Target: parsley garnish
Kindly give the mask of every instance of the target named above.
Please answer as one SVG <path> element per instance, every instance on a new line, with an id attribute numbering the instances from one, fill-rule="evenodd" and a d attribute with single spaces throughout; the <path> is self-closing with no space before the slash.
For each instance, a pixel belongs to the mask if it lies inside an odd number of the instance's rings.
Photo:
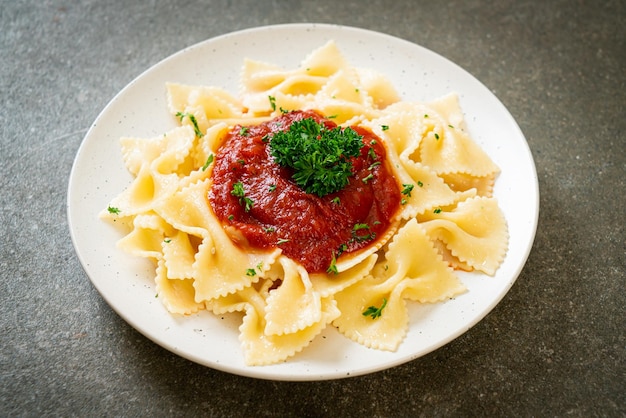
<path id="1" fill-rule="evenodd" d="M 244 126 L 245 127 L 241 127 L 239 134 L 239 135 L 244 136 L 248 136 L 249 128 Z"/>
<path id="2" fill-rule="evenodd" d="M 404 189 L 400 192 L 403 194 L 409 197 L 411 197 L 411 191 L 413 190 L 414 186 L 413 184 L 402 184 L 403 188 Z"/>
<path id="3" fill-rule="evenodd" d="M 367 184 L 370 180 L 374 178 L 373 174 L 371 172 L 370 174 L 362 179 L 362 182 L 365 184 Z"/>
<path id="4" fill-rule="evenodd" d="M 327 270 L 327 273 L 331 273 L 338 274 L 338 270 L 336 264 L 336 257 L 333 251 L 333 254 L 331 262 Z"/>
<path id="5" fill-rule="evenodd" d="M 359 224 L 355 224 L 353 227 L 352 234 L 352 240 L 359 242 L 368 241 L 366 240 L 374 239 L 376 236 L 375 232 L 368 233 L 364 235 L 359 235 L 357 232 L 361 230 L 370 230 L 370 226 L 368 224 L 360 223 Z"/>
<path id="6" fill-rule="evenodd" d="M 437 208 L 432 211 L 436 214 L 438 214 L 442 212 L 442 209 L 441 208 Z"/>
<path id="7" fill-rule="evenodd" d="M 255 269 L 251 268 L 248 268 L 246 271 L 246 275 L 252 277 L 256 275 L 256 273 Z"/>
<path id="8" fill-rule="evenodd" d="M 342 190 L 349 182 L 348 178 L 353 175 L 350 158 L 358 156 L 363 145 L 361 136 L 351 128 L 344 128 L 338 127 L 331 129 L 309 117 L 298 121 L 293 122 L 287 131 L 276 132 L 273 136 L 270 143 L 271 152 L 276 162 L 281 166 L 292 168 L 294 172 L 291 178 L 306 192 L 321 197 Z"/>
<path id="9" fill-rule="evenodd" d="M 233 183 L 233 188 L 231 192 L 232 196 L 239 197 L 239 203 L 243 205 L 246 212 L 250 211 L 253 206 L 253 201 L 249 198 L 245 196 L 245 191 L 241 182 Z"/>
<path id="10" fill-rule="evenodd" d="M 121 212 L 119 208 L 110 206 L 108 206 L 107 211 L 112 214 L 119 214 Z"/>
<path id="11" fill-rule="evenodd" d="M 208 166 L 212 163 L 214 159 L 214 155 L 212 154 L 210 154 L 207 159 L 205 163 L 202 167 L 201 170 L 204 171 L 208 168 Z"/>
<path id="12" fill-rule="evenodd" d="M 268 96 L 271 107 L 274 112 L 276 109 L 276 104 L 275 102 L 276 100 L 274 96 Z"/>
<path id="13" fill-rule="evenodd" d="M 439 135 L 436 133 L 434 133 L 435 139 L 438 140 L 440 139 Z"/>
<path id="14" fill-rule="evenodd" d="M 423 187 L 423 182 L 422 181 L 418 181 L 417 184 L 419 187 Z"/>
<path id="15" fill-rule="evenodd" d="M 269 191 L 271 192 L 275 191 L 277 186 L 274 184 L 273 184 L 269 186 Z"/>
<path id="16" fill-rule="evenodd" d="M 386 306 L 387 302 L 387 298 L 383 298 L 383 300 L 382 304 L 380 308 L 376 308 L 375 306 L 371 306 L 366 309 L 362 314 L 364 316 L 371 316 L 374 320 L 382 315 L 382 311 Z"/>
<path id="17" fill-rule="evenodd" d="M 384 131 L 388 130 L 389 128 L 389 126 L 387 125 L 381 125 L 381 129 Z"/>
<path id="18" fill-rule="evenodd" d="M 189 113 L 177 112 L 176 115 L 179 119 L 182 123 L 182 121 L 184 117 L 188 117 L 192 124 L 194 128 L 195 133 L 199 138 L 203 137 L 203 133 L 200 131 L 197 120 L 194 115 Z"/>

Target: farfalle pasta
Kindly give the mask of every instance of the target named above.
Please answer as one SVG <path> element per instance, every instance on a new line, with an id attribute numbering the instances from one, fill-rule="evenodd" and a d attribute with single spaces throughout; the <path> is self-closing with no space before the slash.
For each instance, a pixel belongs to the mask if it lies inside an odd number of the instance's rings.
<path id="1" fill-rule="evenodd" d="M 349 338 L 372 349 L 397 350 L 409 328 L 408 303 L 439 303 L 467 291 L 455 271 L 472 269 L 492 276 L 505 258 L 508 244 L 507 223 L 492 193 L 499 168 L 468 134 L 457 98 L 453 93 L 429 103 L 402 101 L 388 79 L 373 70 L 353 67 L 332 41 L 309 54 L 296 69 L 287 69 L 251 59 L 244 60 L 240 90 L 236 95 L 214 86 L 167 84 L 168 107 L 178 126 L 154 138 L 121 138 L 122 159 L 135 180 L 101 212 L 101 217 L 126 230 L 118 245 L 130 254 L 154 260 L 156 290 L 166 309 L 173 314 L 190 315 L 205 309 L 220 315 L 237 312 L 244 315 L 239 330 L 243 354 L 247 365 L 256 366 L 283 362 L 307 347 L 313 338 L 330 325 Z M 372 195 L 367 223 L 355 222 L 346 243 L 332 248 L 329 269 L 318 268 L 289 252 L 279 221 L 247 225 L 239 221 L 260 208 L 250 193 L 255 190 L 280 193 L 278 182 L 263 175 L 249 175 L 241 158 L 242 182 L 222 193 L 242 207 L 228 215 L 214 202 L 224 178 L 218 176 L 226 141 L 241 139 L 264 128 L 269 132 L 261 139 L 250 140 L 251 147 L 265 147 L 287 115 L 295 115 L 292 124 L 300 117 L 298 112 L 344 130 L 352 126 L 363 140 L 362 157 L 373 164 L 362 168 L 362 176 L 349 182 L 360 190 L 379 182 Z M 265 234 L 276 234 L 276 243 L 259 245 L 247 229 L 262 228 Z M 347 196 L 330 193 L 324 204 L 348 205 Z M 384 228 L 373 232 L 381 220 L 370 216 L 385 213 Z M 280 184 L 291 184 L 293 180 L 280 178 Z M 283 195 L 275 194 L 274 202 L 280 202 Z M 275 218 L 283 216 L 277 208 Z"/>

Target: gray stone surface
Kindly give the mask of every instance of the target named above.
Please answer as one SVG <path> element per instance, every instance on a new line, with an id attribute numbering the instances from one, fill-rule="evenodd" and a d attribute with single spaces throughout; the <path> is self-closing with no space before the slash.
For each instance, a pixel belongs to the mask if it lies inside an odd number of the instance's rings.
<path id="1" fill-rule="evenodd" d="M 0 416 L 161 416 L 449 416 L 624 416 L 626 412 L 626 266 L 624 221 L 626 217 L 626 3 L 622 1 L 380 1 L 198 1 L 190 0 L 137 2 L 103 1 L 1 0 L 0 5 L 0 133 Z M 143 70 L 184 47 L 230 31 L 262 25 L 292 22 L 337 23 L 380 31 L 418 43 L 455 61 L 492 89 L 513 114 L 527 138 L 537 166 L 541 192 L 541 211 L 534 249 L 516 284 L 490 315 L 464 335 L 440 349 L 415 361 L 375 374 L 336 381 L 300 383 L 262 381 L 222 373 L 179 358 L 143 337 L 113 312 L 94 289 L 74 253 L 66 220 L 66 189 L 73 158 L 89 126 L 111 98 Z"/>

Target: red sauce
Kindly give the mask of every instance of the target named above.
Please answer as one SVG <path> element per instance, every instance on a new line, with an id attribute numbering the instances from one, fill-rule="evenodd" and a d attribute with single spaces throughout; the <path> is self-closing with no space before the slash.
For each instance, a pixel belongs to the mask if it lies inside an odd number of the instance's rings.
<path id="1" fill-rule="evenodd" d="M 373 243 L 376 237 L 382 236 L 390 226 L 390 221 L 399 208 L 401 197 L 398 183 L 388 167 L 386 152 L 381 140 L 370 131 L 360 127 L 351 127 L 364 137 L 360 156 L 351 159 L 353 167 L 348 186 L 339 192 L 320 197 L 305 192 L 291 180 L 291 169 L 280 167 L 274 162 L 266 135 L 286 129 L 295 121 L 311 117 L 330 128 L 336 127 L 335 123 L 313 111 L 293 111 L 262 124 L 245 128 L 238 126 L 232 128 L 227 135 L 215 159 L 212 176 L 213 184 L 208 196 L 212 208 L 223 225 L 228 225 L 237 229 L 247 241 L 237 244 L 266 249 L 280 247 L 285 255 L 299 262 L 310 272 L 325 272 L 331 264 L 333 256 L 340 252 L 347 253 L 361 249 Z M 233 185 L 239 182 L 243 184 L 246 198 L 252 199 L 252 206 L 247 212 L 240 198 L 232 195 Z M 370 228 L 354 229 L 358 224 L 367 224 Z"/>

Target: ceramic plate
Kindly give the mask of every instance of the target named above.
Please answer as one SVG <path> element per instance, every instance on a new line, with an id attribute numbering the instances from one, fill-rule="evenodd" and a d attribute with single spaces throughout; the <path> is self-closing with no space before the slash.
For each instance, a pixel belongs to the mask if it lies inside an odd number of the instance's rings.
<path id="1" fill-rule="evenodd" d="M 526 261 L 534 239 L 538 215 L 538 185 L 534 163 L 524 136 L 506 108 L 486 87 L 456 64 L 420 46 L 388 35 L 355 28 L 320 24 L 293 24 L 255 28 L 224 35 L 184 49 L 150 68 L 121 91 L 100 114 L 87 134 L 76 156 L 69 183 L 68 198 L 68 217 L 73 242 L 83 267 L 100 294 L 117 313 L 142 334 L 174 353 L 198 363 L 227 372 L 259 378 L 282 380 L 318 380 L 360 375 L 399 365 L 437 349 L 465 332 L 488 314 L 510 289 Z M 368 349 L 348 340 L 330 326 L 302 352 L 281 364 L 251 368 L 244 364 L 238 338 L 239 315 L 215 316 L 207 312 L 189 317 L 171 316 L 155 296 L 154 267 L 150 262 L 132 257 L 116 249 L 115 243 L 121 236 L 120 231 L 99 220 L 97 214 L 132 181 L 122 162 L 119 141 L 120 136 L 152 137 L 161 134 L 175 125 L 166 108 L 165 82 L 217 85 L 237 94 L 240 68 L 245 57 L 262 60 L 294 69 L 309 52 L 333 39 L 353 66 L 373 68 L 389 77 L 404 100 L 431 101 L 450 92 L 458 92 L 470 134 L 502 170 L 493 190 L 509 224 L 510 246 L 506 258 L 494 277 L 473 273 L 458 273 L 470 291 L 445 303 L 430 305 L 408 304 L 411 319 L 408 334 L 396 353 Z"/>

